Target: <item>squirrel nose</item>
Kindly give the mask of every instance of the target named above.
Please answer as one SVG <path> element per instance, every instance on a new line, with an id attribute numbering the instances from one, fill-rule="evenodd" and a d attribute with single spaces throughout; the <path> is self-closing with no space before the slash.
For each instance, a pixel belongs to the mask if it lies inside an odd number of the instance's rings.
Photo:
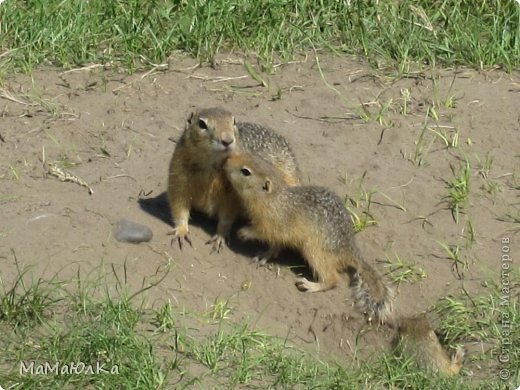
<path id="1" fill-rule="evenodd" d="M 227 147 L 231 145 L 234 141 L 233 137 L 228 139 L 222 139 L 221 142 L 223 146 Z"/>

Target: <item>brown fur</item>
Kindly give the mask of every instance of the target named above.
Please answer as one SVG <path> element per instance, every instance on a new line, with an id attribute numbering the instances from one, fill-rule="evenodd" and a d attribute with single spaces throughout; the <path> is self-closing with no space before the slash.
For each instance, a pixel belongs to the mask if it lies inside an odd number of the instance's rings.
<path id="1" fill-rule="evenodd" d="M 396 350 L 404 357 L 412 359 L 422 368 L 436 371 L 448 376 L 457 375 L 461 369 L 464 352 L 461 348 L 450 357 L 441 345 L 427 318 L 423 315 L 401 319 L 398 328 L 398 337 L 395 342 L 397 346 Z"/>
<path id="2" fill-rule="evenodd" d="M 373 268 L 363 260 L 355 243 L 351 219 L 339 197 L 323 187 L 311 186 L 287 186 L 276 168 L 270 163 L 256 156 L 240 155 L 230 155 L 223 168 L 235 190 L 240 197 L 251 220 L 251 226 L 240 229 L 238 233 L 241 238 L 265 241 L 274 247 L 289 247 L 298 250 L 309 264 L 319 282 L 313 282 L 301 277 L 297 282 L 297 287 L 303 291 L 315 292 L 327 290 L 336 286 L 340 278 L 340 273 L 346 270 L 350 271 L 355 298 L 359 308 L 366 312 L 370 321 L 374 318 L 381 322 L 389 321 L 391 317 L 393 293 Z"/>
<path id="3" fill-rule="evenodd" d="M 243 211 L 238 198 L 231 187 L 221 168 L 225 158 L 234 151 L 243 150 L 258 154 L 267 159 L 277 163 L 288 184 L 298 183 L 299 181 L 295 158 L 286 140 L 268 128 L 248 123 L 236 124 L 232 114 L 221 108 L 209 108 L 196 111 L 187 120 L 185 129 L 175 149 L 170 164 L 168 182 L 168 197 L 172 217 L 175 227 L 171 234 L 177 237 L 182 249 L 182 238 L 191 243 L 188 237 L 188 221 L 192 207 L 218 220 L 217 233 L 209 242 L 213 243 L 214 250 L 220 251 L 234 221 Z"/>

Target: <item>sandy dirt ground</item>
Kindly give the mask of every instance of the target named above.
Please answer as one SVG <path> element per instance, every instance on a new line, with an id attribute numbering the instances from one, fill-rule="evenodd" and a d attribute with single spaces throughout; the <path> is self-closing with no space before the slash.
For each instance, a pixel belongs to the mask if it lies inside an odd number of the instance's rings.
<path id="1" fill-rule="evenodd" d="M 397 293 L 395 309 L 397 315 L 410 315 L 430 308 L 443 296 L 482 293 L 484 281 L 499 279 L 502 237 L 511 238 L 511 251 L 519 256 L 518 228 L 520 185 L 520 77 L 497 70 L 480 72 L 463 69 L 426 72 L 395 79 L 357 60 L 323 56 L 317 64 L 314 56 L 297 58 L 293 63 L 277 66 L 271 75 L 259 72 L 267 87 L 250 77 L 239 58 L 220 56 L 216 67 L 197 67 L 193 59 L 174 57 L 166 67 L 131 75 L 97 66 L 71 71 L 45 69 L 28 76 L 14 76 L 5 80 L 0 93 L 0 266 L 2 282 L 8 284 L 17 274 L 16 264 L 30 267 L 30 275 L 67 281 L 103 269 L 127 270 L 128 284 L 134 288 L 154 282 L 167 267 L 170 271 L 158 286 L 146 292 L 149 301 L 157 305 L 167 300 L 189 311 L 205 311 L 218 301 L 229 299 L 232 320 L 244 318 L 272 334 L 286 337 L 294 343 L 346 361 L 356 353 L 386 349 L 392 330 L 368 326 L 353 305 L 347 278 L 334 290 L 310 295 L 298 291 L 294 284 L 297 275 L 307 272 L 303 260 L 293 253 L 285 253 L 269 267 L 259 267 L 250 260 L 263 246 L 241 242 L 233 232 L 229 246 L 221 254 L 212 254 L 206 242 L 215 231 L 216 223 L 199 214 L 190 221 L 194 248 L 171 246 L 171 224 L 165 193 L 169 160 L 188 114 L 197 107 L 222 106 L 233 112 L 238 120 L 256 122 L 274 128 L 289 140 L 297 157 L 306 182 L 326 186 L 337 192 L 360 217 L 368 209 L 372 223 L 356 236 L 364 257 L 392 283 L 405 271 L 418 278 L 393 285 Z M 467 159 L 470 165 L 470 198 L 460 211 L 458 224 L 449 206 L 448 187 Z M 117 242 L 113 236 L 113 224 L 123 217 L 150 227 L 154 234 L 153 241 L 136 245 Z M 94 192 L 44 173 L 43 158 L 86 181 Z M 460 261 L 456 267 L 441 243 L 457 251 Z M 391 273 L 389 263 L 400 258 L 405 267 Z"/>

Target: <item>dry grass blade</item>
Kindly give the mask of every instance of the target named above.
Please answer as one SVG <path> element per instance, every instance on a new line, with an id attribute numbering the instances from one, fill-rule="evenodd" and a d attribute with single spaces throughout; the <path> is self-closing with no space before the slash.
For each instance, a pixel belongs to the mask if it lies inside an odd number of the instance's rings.
<path id="1" fill-rule="evenodd" d="M 94 192 L 90 186 L 82 179 L 68 172 L 61 170 L 59 167 L 52 163 L 47 163 L 43 165 L 46 173 L 58 178 L 61 181 L 66 182 L 66 181 L 75 183 L 79 185 L 87 188 L 90 195 L 92 195 Z"/>
<path id="2" fill-rule="evenodd" d="M 23 100 L 18 97 L 17 97 L 10 92 L 5 89 L 0 90 L 0 97 L 11 101 L 20 104 L 27 106 L 35 106 L 38 104 L 34 103 L 31 103 L 27 101 Z"/>

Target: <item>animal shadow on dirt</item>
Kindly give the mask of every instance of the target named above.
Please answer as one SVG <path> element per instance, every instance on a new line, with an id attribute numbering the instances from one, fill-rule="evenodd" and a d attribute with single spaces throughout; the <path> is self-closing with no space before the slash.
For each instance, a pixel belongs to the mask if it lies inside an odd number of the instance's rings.
<path id="1" fill-rule="evenodd" d="M 267 246 L 258 242 L 241 240 L 237 237 L 236 233 L 239 228 L 247 224 L 246 220 L 240 220 L 234 224 L 228 244 L 229 249 L 225 248 L 224 250 L 230 250 L 251 260 L 255 257 L 267 250 Z M 171 217 L 167 197 L 167 193 L 163 192 L 155 197 L 143 197 L 138 199 L 138 203 L 142 210 L 154 217 L 171 226 Z M 290 269 L 297 275 L 312 279 L 312 273 L 301 255 L 296 251 L 285 249 L 279 255 L 276 259 L 272 259 L 268 264 L 277 264 Z M 190 218 L 190 225 L 198 227 L 203 230 L 209 239 L 216 231 L 216 221 L 201 213 L 192 210 Z"/>

